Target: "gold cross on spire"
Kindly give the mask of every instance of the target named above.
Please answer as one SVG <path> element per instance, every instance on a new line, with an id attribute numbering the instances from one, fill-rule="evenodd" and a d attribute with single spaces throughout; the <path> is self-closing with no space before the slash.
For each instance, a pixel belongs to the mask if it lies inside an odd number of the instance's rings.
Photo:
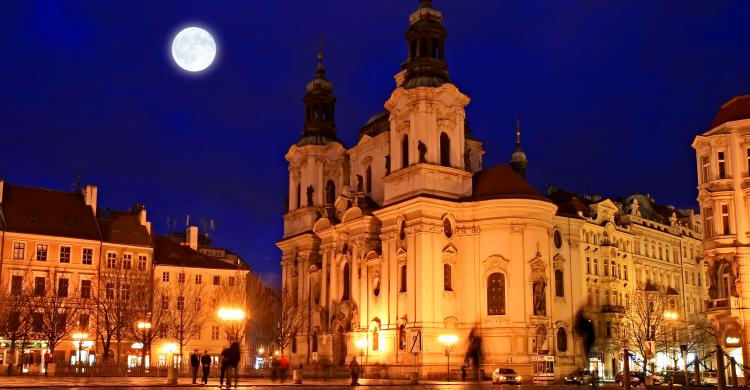
<path id="1" fill-rule="evenodd" d="M 517 139 L 516 144 L 519 145 L 521 144 L 520 138 L 521 134 L 520 125 L 520 120 L 516 120 L 516 135 Z"/>

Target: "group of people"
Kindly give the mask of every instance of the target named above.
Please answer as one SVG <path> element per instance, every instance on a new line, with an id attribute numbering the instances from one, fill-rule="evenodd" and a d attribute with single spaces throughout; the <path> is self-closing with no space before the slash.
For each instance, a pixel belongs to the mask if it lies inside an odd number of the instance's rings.
<path id="1" fill-rule="evenodd" d="M 283 383 L 287 376 L 290 365 L 288 358 L 283 354 L 280 356 L 273 355 L 271 362 L 272 381 L 276 381 L 278 379 Z"/>
<path id="2" fill-rule="evenodd" d="M 224 381 L 226 377 L 226 388 L 229 389 L 232 384 L 232 376 L 234 379 L 234 386 L 236 389 L 238 382 L 238 367 L 241 355 L 239 342 L 234 342 L 227 348 L 223 349 L 219 357 L 220 371 L 220 388 L 224 386 Z M 196 385 L 197 379 L 198 369 L 202 367 L 202 384 L 207 384 L 212 362 L 212 358 L 206 349 L 199 357 L 197 348 L 190 356 L 190 363 L 192 370 L 192 383 Z"/>

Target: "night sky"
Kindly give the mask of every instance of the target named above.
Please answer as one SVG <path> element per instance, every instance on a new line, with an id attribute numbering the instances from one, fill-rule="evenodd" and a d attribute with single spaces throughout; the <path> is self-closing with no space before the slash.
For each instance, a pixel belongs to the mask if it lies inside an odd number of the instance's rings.
<path id="1" fill-rule="evenodd" d="M 215 244 L 235 250 L 272 283 L 278 283 L 280 253 L 273 243 L 281 239 L 283 202 L 288 187 L 285 154 L 302 129 L 304 84 L 312 78 L 319 36 L 324 38 L 325 63 L 338 100 L 336 118 L 339 135 L 348 147 L 356 143 L 359 127 L 379 111 L 395 86 L 393 77 L 407 53 L 403 34 L 418 0 L 395 0 L 41 1 L 22 0 L 0 2 L 0 176 L 10 183 L 69 190 L 79 173 L 83 182 L 99 185 L 99 206 L 124 209 L 139 201 L 145 204 L 157 232 L 167 231 L 166 217 L 178 218 L 182 230 L 187 213 L 195 224 L 202 218 L 216 220 Z M 690 146 L 695 135 L 705 130 L 723 102 L 736 95 L 750 92 L 750 43 L 746 26 L 750 16 L 750 1 L 579 1 L 435 0 L 449 32 L 446 55 L 453 82 L 473 100 L 466 110 L 475 137 L 485 142 L 485 166 L 507 162 L 514 147 L 514 121 L 520 118 L 531 183 L 541 190 L 551 183 L 571 191 L 617 197 L 636 192 L 649 193 L 660 203 L 697 208 L 694 154 Z M 218 59 L 208 71 L 193 76 L 177 69 L 169 53 L 172 38 L 183 26 L 205 26 L 217 39 Z"/>

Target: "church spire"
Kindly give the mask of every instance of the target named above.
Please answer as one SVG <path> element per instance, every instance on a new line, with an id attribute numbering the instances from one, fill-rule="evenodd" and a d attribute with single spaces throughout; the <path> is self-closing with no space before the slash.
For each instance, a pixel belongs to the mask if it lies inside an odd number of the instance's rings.
<path id="1" fill-rule="evenodd" d="M 315 76 L 306 86 L 307 91 L 303 99 L 305 107 L 305 120 L 301 139 L 297 143 L 298 146 L 310 145 L 324 145 L 330 142 L 339 142 L 336 130 L 334 116 L 336 98 L 333 94 L 333 85 L 326 77 L 326 72 L 323 63 L 323 59 L 322 42 L 317 53 L 318 63 L 315 70 Z"/>
<path id="2" fill-rule="evenodd" d="M 526 170 L 528 163 L 526 156 L 521 147 L 521 139 L 520 120 L 516 120 L 516 148 L 512 155 L 510 164 L 514 171 L 526 180 Z"/>
<path id="3" fill-rule="evenodd" d="M 420 6 L 410 17 L 410 25 L 405 35 L 408 45 L 408 57 L 403 67 L 406 71 L 406 76 L 403 84 L 403 88 L 412 88 L 420 86 L 437 87 L 449 81 L 445 56 L 445 40 L 447 36 L 447 31 L 442 24 L 443 20 L 442 13 L 434 8 L 431 0 L 420 0 Z"/>

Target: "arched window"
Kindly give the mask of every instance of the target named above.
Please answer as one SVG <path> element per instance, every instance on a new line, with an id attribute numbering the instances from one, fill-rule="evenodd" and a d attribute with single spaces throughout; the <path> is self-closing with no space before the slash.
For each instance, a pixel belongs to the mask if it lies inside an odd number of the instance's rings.
<path id="1" fill-rule="evenodd" d="M 298 210 L 301 206 L 301 183 L 298 183 L 296 190 L 296 207 Z"/>
<path id="2" fill-rule="evenodd" d="M 402 168 L 405 168 L 409 166 L 409 142 L 408 135 L 404 135 L 403 139 L 402 140 Z"/>
<path id="3" fill-rule="evenodd" d="M 438 55 L 439 47 L 439 40 L 437 39 L 433 39 L 432 44 L 431 50 L 432 54 L 432 57 L 436 59 L 440 56 Z"/>
<path id="4" fill-rule="evenodd" d="M 505 275 L 499 272 L 496 272 L 489 275 L 487 281 L 487 297 L 488 315 L 505 315 Z"/>
<path id="5" fill-rule="evenodd" d="M 444 277 L 444 291 L 452 291 L 452 282 L 451 284 L 452 272 L 451 265 L 447 263 L 443 265 Z"/>
<path id="6" fill-rule="evenodd" d="M 427 49 L 427 40 L 426 38 L 422 38 L 419 52 L 420 52 L 420 57 L 426 57 L 428 52 Z"/>
<path id="7" fill-rule="evenodd" d="M 343 274 L 343 285 L 344 289 L 343 294 L 341 300 L 343 301 L 347 301 L 349 300 L 350 292 L 350 281 L 351 277 L 350 266 L 348 262 L 344 265 Z"/>
<path id="8" fill-rule="evenodd" d="M 379 332 L 377 327 L 376 326 L 373 330 L 372 335 L 372 350 L 375 351 L 379 351 Z"/>
<path id="9" fill-rule="evenodd" d="M 332 205 L 335 201 L 336 195 L 336 187 L 335 183 L 331 180 L 328 180 L 326 186 L 325 194 L 326 198 L 326 204 Z"/>
<path id="10" fill-rule="evenodd" d="M 555 271 L 555 293 L 556 297 L 564 297 L 564 274 L 563 270 L 558 269 L 556 270 Z"/>
<path id="11" fill-rule="evenodd" d="M 368 165 L 366 169 L 365 181 L 366 193 L 368 193 L 368 194 L 372 192 L 372 170 L 371 165 Z"/>
<path id="12" fill-rule="evenodd" d="M 405 350 L 407 342 L 406 332 L 405 329 L 405 325 L 401 324 L 399 328 L 399 349 L 401 350 Z"/>
<path id="13" fill-rule="evenodd" d="M 567 334 L 564 328 L 560 327 L 558 330 L 557 335 L 557 348 L 558 352 L 566 352 L 567 350 Z"/>
<path id="14" fill-rule="evenodd" d="M 400 277 L 401 281 L 399 291 L 401 293 L 405 293 L 407 290 L 407 269 L 405 264 L 400 265 Z"/>
<path id="15" fill-rule="evenodd" d="M 316 331 L 314 331 L 311 337 L 312 338 L 311 343 L 312 341 L 312 346 L 311 348 L 312 352 L 318 352 L 318 332 Z"/>
<path id="16" fill-rule="evenodd" d="M 450 140 L 448 135 L 443 131 L 440 135 L 440 164 L 447 167 L 450 166 Z"/>

